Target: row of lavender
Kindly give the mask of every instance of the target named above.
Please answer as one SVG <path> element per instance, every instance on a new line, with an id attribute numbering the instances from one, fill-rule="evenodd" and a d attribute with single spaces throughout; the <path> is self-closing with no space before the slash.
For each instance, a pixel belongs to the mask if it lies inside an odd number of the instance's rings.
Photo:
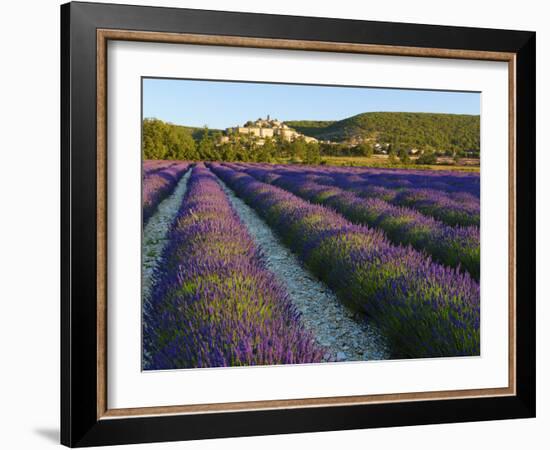
<path id="1" fill-rule="evenodd" d="M 281 188 L 261 182 L 244 172 L 219 164 L 210 164 L 211 169 L 268 222 L 309 269 L 334 290 L 343 302 L 354 309 L 365 313 L 389 340 L 394 357 L 422 357 L 479 355 L 479 334 L 480 304 L 478 283 L 466 273 L 434 263 L 430 258 L 412 248 L 394 245 L 378 230 L 351 223 L 335 211 L 306 201 Z"/>
<path id="2" fill-rule="evenodd" d="M 438 182 L 431 177 L 416 185 L 397 185 L 392 181 L 367 175 L 362 177 L 352 176 L 348 174 L 334 173 L 330 183 L 355 192 L 363 198 L 378 198 L 396 205 L 412 207 L 452 226 L 457 225 L 467 226 L 474 225 L 479 227 L 480 220 L 479 177 L 470 177 L 473 193 L 466 191 L 447 191 L 437 188 Z M 463 189 L 467 186 L 463 184 Z"/>
<path id="3" fill-rule="evenodd" d="M 452 226 L 456 225 L 467 226 L 474 225 L 479 227 L 480 219 L 479 180 L 479 174 L 473 173 L 464 174 L 459 172 L 451 174 L 447 172 L 431 172 L 404 174 L 397 170 L 392 173 L 385 171 L 367 168 L 361 169 L 354 168 L 301 166 L 269 166 L 260 164 L 255 166 L 269 168 L 273 174 L 284 174 L 297 173 L 307 177 L 311 181 L 352 191 L 363 198 L 377 198 L 398 206 L 412 207 L 423 213 Z"/>
<path id="4" fill-rule="evenodd" d="M 337 211 L 353 222 L 382 229 L 393 242 L 412 246 L 431 255 L 437 262 L 453 267 L 458 267 L 467 271 L 479 281 L 480 253 L 479 228 L 473 226 L 463 227 L 457 226 L 453 227 L 434 219 L 408 207 L 396 206 L 378 198 L 363 198 L 351 192 L 334 185 L 330 186 L 316 181 L 317 177 L 311 177 L 307 170 L 291 169 L 274 171 L 265 166 L 255 165 L 251 167 L 244 165 L 231 166 L 240 169 L 260 180 L 278 186 L 312 202 L 327 206 Z"/>
<path id="5" fill-rule="evenodd" d="M 173 161 L 161 160 L 144 160 L 142 165 L 143 173 L 144 176 L 159 170 L 161 170 L 170 166 L 175 163 Z"/>
<path id="6" fill-rule="evenodd" d="M 479 172 L 436 171 L 426 170 L 394 169 L 389 169 L 362 167 L 330 167 L 331 174 L 361 177 L 375 185 L 383 185 L 389 188 L 395 189 L 412 188 L 423 188 L 434 189 L 451 194 L 463 194 L 468 193 L 479 198 L 480 192 L 480 181 Z M 324 170 L 323 166 L 310 166 L 310 170 Z M 278 167 L 285 167 L 282 164 Z"/>
<path id="7" fill-rule="evenodd" d="M 229 203 L 225 194 L 211 172 L 201 164 L 192 169 L 187 192 L 169 235 L 169 243 L 163 253 L 163 267 L 159 272 L 150 303 L 144 312 L 144 347 L 146 358 L 145 369 L 156 369 L 304 363 L 321 362 L 322 350 L 317 347 L 311 334 L 303 329 L 299 314 L 291 303 L 284 289 L 266 268 L 263 257 Z"/>
<path id="8" fill-rule="evenodd" d="M 143 224 L 146 224 L 155 211 L 160 202 L 166 198 L 174 189 L 181 178 L 191 165 L 186 162 L 181 162 L 175 163 L 172 161 L 155 161 L 154 163 L 144 164 L 143 184 L 142 213 Z"/>

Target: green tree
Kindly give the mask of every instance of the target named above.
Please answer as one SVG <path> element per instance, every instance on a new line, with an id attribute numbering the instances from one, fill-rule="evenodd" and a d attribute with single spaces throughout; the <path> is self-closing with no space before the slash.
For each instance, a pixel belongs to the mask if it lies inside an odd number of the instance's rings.
<path id="1" fill-rule="evenodd" d="M 189 130 L 183 127 L 167 123 L 157 119 L 145 119 L 143 122 L 143 157 L 146 159 L 159 159 L 190 160 L 197 159 L 197 155 L 195 146 L 195 142 Z"/>
<path id="2" fill-rule="evenodd" d="M 143 155 L 144 159 L 164 159 L 167 153 L 167 149 L 164 138 L 166 126 L 163 122 L 157 119 L 144 119 L 142 132 L 143 140 Z"/>
<path id="3" fill-rule="evenodd" d="M 408 164 L 412 161 L 411 160 L 409 156 L 408 151 L 406 148 L 402 147 L 398 150 L 398 154 L 400 161 L 404 164 Z"/>
<path id="4" fill-rule="evenodd" d="M 307 145 L 304 139 L 300 137 L 301 138 L 294 139 L 290 144 L 289 148 L 290 156 L 292 160 L 304 160 L 306 152 Z"/>
<path id="5" fill-rule="evenodd" d="M 237 152 L 236 151 L 236 144 L 232 142 L 228 142 L 221 145 L 219 149 L 220 159 L 223 161 L 235 161 Z"/>
<path id="6" fill-rule="evenodd" d="M 217 152 L 216 152 L 214 143 L 208 131 L 208 127 L 204 126 L 202 137 L 198 145 L 198 153 L 199 159 L 203 160 L 208 161 L 216 160 Z"/>
<path id="7" fill-rule="evenodd" d="M 367 142 L 363 142 L 357 146 L 357 152 L 358 156 L 362 156 L 369 157 L 373 155 L 374 151 L 373 145 L 371 143 Z"/>
<path id="8" fill-rule="evenodd" d="M 319 145 L 317 142 L 309 142 L 311 143 L 306 143 L 304 162 L 308 164 L 319 164 L 321 160 Z"/>
<path id="9" fill-rule="evenodd" d="M 189 131 L 181 127 L 171 126 L 166 131 L 166 142 L 168 150 L 167 159 L 184 160 L 192 160 L 197 159 L 198 155 L 196 151 L 195 142 Z"/>
<path id="10" fill-rule="evenodd" d="M 417 160 L 417 163 L 420 164 L 430 165 L 438 163 L 437 162 L 437 155 L 432 151 L 427 150 L 429 151 L 425 151 Z"/>
<path id="11" fill-rule="evenodd" d="M 276 148 L 274 143 L 271 138 L 266 138 L 263 146 L 260 147 L 258 152 L 257 159 L 258 162 L 272 162 L 274 158 L 276 152 Z"/>

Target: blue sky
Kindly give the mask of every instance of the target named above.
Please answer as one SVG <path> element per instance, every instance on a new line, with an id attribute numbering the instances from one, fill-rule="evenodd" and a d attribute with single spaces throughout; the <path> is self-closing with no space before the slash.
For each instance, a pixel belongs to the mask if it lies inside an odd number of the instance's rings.
<path id="1" fill-rule="evenodd" d="M 143 82 L 143 117 L 153 117 L 177 124 L 223 129 L 269 115 L 280 120 L 339 120 L 360 113 L 372 111 L 395 111 L 470 114 L 480 114 L 480 94 L 474 93 L 368 88 L 296 85 L 189 80 L 159 79 L 145 78 Z"/>

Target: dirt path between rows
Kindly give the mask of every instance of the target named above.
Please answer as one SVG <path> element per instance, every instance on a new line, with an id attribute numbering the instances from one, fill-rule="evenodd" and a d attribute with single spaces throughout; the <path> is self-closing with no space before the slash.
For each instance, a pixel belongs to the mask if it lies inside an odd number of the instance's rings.
<path id="1" fill-rule="evenodd" d="M 146 310 L 154 283 L 155 271 L 161 261 L 162 253 L 167 242 L 167 234 L 181 205 L 187 189 L 187 185 L 192 169 L 189 169 L 183 176 L 178 183 L 172 194 L 160 203 L 154 215 L 150 217 L 143 230 L 142 239 L 142 307 Z"/>

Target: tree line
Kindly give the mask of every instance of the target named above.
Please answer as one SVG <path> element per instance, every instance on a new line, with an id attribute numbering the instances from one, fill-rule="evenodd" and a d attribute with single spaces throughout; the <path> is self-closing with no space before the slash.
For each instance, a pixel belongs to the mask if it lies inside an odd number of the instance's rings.
<path id="1" fill-rule="evenodd" d="M 142 137 L 143 146 L 142 150 L 144 159 L 151 159 L 217 161 L 266 162 L 277 162 L 284 159 L 293 162 L 305 162 L 309 164 L 317 164 L 321 162 L 321 150 L 319 144 L 314 142 L 308 143 L 303 139 L 297 139 L 291 142 L 268 138 L 261 146 L 254 137 L 246 136 L 233 136 L 229 142 L 221 142 L 222 134 L 219 130 L 211 131 L 206 127 L 199 132 L 195 129 L 178 125 L 171 124 L 155 118 L 147 118 L 143 120 Z"/>
<path id="2" fill-rule="evenodd" d="M 365 140 L 354 145 L 344 142 L 307 142 L 301 137 L 291 142 L 274 138 L 266 138 L 261 146 L 257 137 L 245 135 L 232 135 L 227 143 L 222 141 L 223 133 L 219 130 L 210 130 L 206 127 L 202 128 L 194 128 L 171 124 L 155 118 L 145 118 L 143 122 L 142 134 L 143 140 L 143 159 L 186 160 L 190 161 L 263 162 L 273 163 L 284 162 L 315 164 L 322 164 L 324 156 L 351 157 L 369 157 L 381 149 L 371 140 Z M 412 164 L 409 150 L 413 144 L 397 135 L 388 136 L 388 141 L 383 147 L 389 158 L 389 163 Z M 445 154 L 457 159 L 465 154 L 462 150 L 451 153 L 443 153 L 430 146 L 425 146 L 415 164 L 436 164 L 438 155 Z"/>

